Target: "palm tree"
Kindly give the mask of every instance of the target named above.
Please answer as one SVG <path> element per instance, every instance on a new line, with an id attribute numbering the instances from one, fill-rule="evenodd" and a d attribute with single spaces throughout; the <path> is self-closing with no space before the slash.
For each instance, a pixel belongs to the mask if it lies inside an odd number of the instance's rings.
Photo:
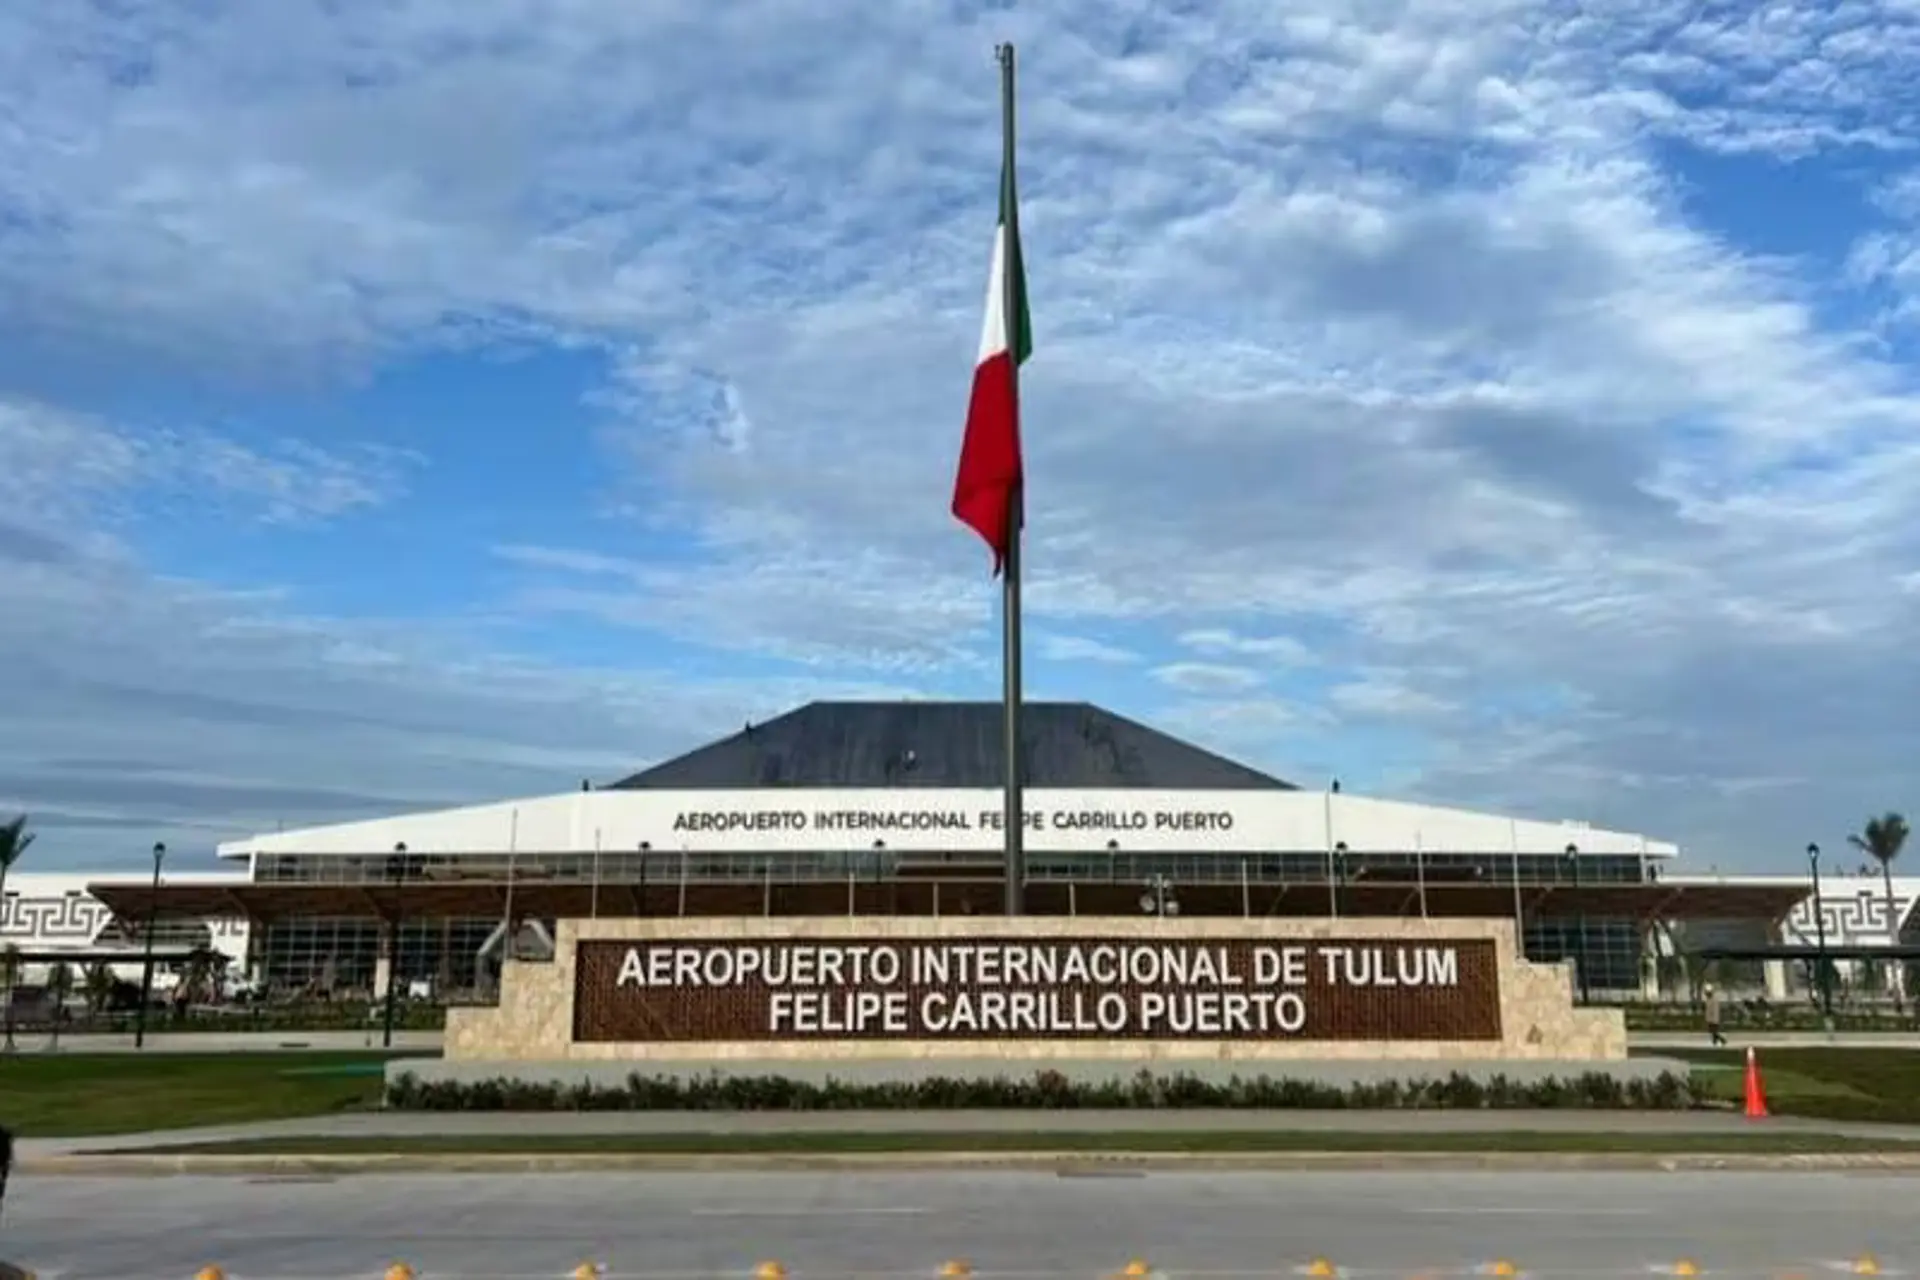
<path id="1" fill-rule="evenodd" d="M 9 870 L 22 856 L 35 838 L 34 834 L 26 830 L 27 815 L 21 814 L 8 821 L 0 824 L 0 903 L 4 903 L 5 885 Z"/>
<path id="2" fill-rule="evenodd" d="M 1891 866 L 1901 851 L 1910 831 L 1906 818 L 1896 812 L 1889 812 L 1882 816 L 1869 819 L 1861 833 L 1848 836 L 1849 843 L 1878 861 L 1883 874 L 1891 943 L 1899 945 L 1900 925 L 1891 878 Z M 1902 1011 L 1904 966 L 1894 960 L 1891 984 L 1896 1012 Z"/>
<path id="3" fill-rule="evenodd" d="M 188 955 L 181 980 L 182 995 L 186 1004 L 213 1002 L 218 988 L 218 981 L 227 963 L 227 956 L 207 947 L 197 947 Z"/>
<path id="4" fill-rule="evenodd" d="M 57 1050 L 61 1025 L 66 1013 L 66 1003 L 74 988 L 74 968 L 69 962 L 61 961 L 53 964 L 49 969 L 46 986 L 52 1016 L 49 1049 Z"/>
<path id="5" fill-rule="evenodd" d="M 115 980 L 112 970 L 105 961 L 95 961 L 87 966 L 83 980 L 83 990 L 90 1019 L 98 1019 L 111 1001 Z"/>

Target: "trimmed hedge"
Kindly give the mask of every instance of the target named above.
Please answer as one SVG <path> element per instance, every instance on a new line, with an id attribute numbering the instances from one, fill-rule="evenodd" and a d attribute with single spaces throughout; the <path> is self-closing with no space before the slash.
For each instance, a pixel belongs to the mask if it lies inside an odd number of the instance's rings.
<path id="1" fill-rule="evenodd" d="M 1478 1079 L 1461 1074 L 1345 1086 L 1266 1076 L 1212 1082 L 1189 1075 L 1158 1076 L 1144 1070 L 1127 1080 L 1078 1083 L 1056 1071 L 1043 1071 L 1026 1078 L 963 1079 L 931 1077 L 906 1082 L 862 1083 L 833 1080 L 817 1083 L 775 1076 L 723 1077 L 717 1074 L 680 1077 L 629 1075 L 623 1085 L 541 1083 L 501 1078 L 470 1082 L 425 1082 L 408 1072 L 391 1081 L 384 1100 L 389 1108 L 419 1111 L 705 1111 L 1187 1109 L 1268 1110 L 1518 1109 L 1685 1110 L 1697 1103 L 1686 1077 L 1668 1072 L 1655 1078 L 1623 1080 L 1601 1073 L 1523 1082 L 1500 1076 Z"/>

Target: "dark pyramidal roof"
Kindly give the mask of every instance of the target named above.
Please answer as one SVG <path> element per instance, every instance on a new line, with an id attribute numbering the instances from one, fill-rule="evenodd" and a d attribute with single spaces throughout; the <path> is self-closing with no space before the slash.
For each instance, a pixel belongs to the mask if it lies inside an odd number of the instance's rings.
<path id="1" fill-rule="evenodd" d="M 814 702 L 611 784 L 617 789 L 888 788 L 992 788 L 1003 783 L 1002 710 L 998 702 Z M 1023 705 L 1026 786 L 1065 789 L 1128 788 L 1179 790 L 1240 789 L 1296 789 L 1287 783 L 1087 703 L 1041 703 Z"/>

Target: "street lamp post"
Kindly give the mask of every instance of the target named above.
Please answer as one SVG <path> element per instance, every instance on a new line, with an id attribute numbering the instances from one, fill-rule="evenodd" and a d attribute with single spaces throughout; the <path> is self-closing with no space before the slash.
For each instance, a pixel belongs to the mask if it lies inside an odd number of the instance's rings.
<path id="1" fill-rule="evenodd" d="M 1145 882 L 1145 891 L 1139 901 L 1143 914 L 1163 918 L 1173 918 L 1180 914 L 1180 906 L 1176 897 L 1174 884 L 1167 876 L 1155 874 Z"/>
<path id="2" fill-rule="evenodd" d="M 1812 886 L 1812 899 L 1811 908 L 1816 928 L 1816 980 L 1825 1031 L 1831 1036 L 1833 1030 L 1831 970 L 1827 957 L 1827 949 L 1821 893 L 1819 861 L 1820 851 L 1818 843 L 1809 843 L 1807 847 Z"/>
<path id="3" fill-rule="evenodd" d="M 1339 887 L 1344 878 L 1346 857 L 1348 852 L 1348 845 L 1343 841 L 1334 844 L 1329 856 L 1329 900 L 1331 917 L 1336 920 L 1340 918 L 1340 904 Z"/>
<path id="4" fill-rule="evenodd" d="M 383 1048 L 392 1048 L 400 970 L 399 925 L 400 918 L 398 895 L 388 914 L 387 925 L 387 944 L 388 970 L 383 1015 Z M 389 863 L 389 881 L 398 886 L 406 881 L 406 843 L 400 842 L 395 845 L 394 854 Z"/>
<path id="5" fill-rule="evenodd" d="M 157 897 L 166 847 L 163 842 L 156 842 L 152 848 L 153 868 L 147 917 L 144 931 L 143 966 L 140 1003 L 137 1012 L 135 1048 L 140 1050 L 144 1046 L 152 988 L 154 960 L 154 938 L 157 913 Z"/>
<path id="6" fill-rule="evenodd" d="M 1587 924 L 1584 906 L 1579 906 L 1577 914 L 1576 952 L 1576 967 L 1582 1004 L 1590 1004 L 1590 986 L 1587 947 Z M 1577 903 L 1581 886 L 1581 876 L 1578 846 L 1570 842 L 1563 850 L 1570 869 Z"/>

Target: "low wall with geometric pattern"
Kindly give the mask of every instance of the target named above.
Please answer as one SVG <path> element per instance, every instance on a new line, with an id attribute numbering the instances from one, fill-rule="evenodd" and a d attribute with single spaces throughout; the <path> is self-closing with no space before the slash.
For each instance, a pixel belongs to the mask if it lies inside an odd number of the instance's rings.
<path id="1" fill-rule="evenodd" d="M 561 921 L 552 961 L 510 961 L 496 1007 L 449 1010 L 444 1055 L 453 1061 L 687 1063 L 700 1061 L 925 1059 L 1211 1061 L 1357 1060 L 1622 1060 L 1627 1038 L 1619 1011 L 1575 1009 L 1567 967 L 1530 964 L 1517 956 L 1511 922 L 1493 920 L 1321 920 L 909 917 L 686 918 Z"/>

